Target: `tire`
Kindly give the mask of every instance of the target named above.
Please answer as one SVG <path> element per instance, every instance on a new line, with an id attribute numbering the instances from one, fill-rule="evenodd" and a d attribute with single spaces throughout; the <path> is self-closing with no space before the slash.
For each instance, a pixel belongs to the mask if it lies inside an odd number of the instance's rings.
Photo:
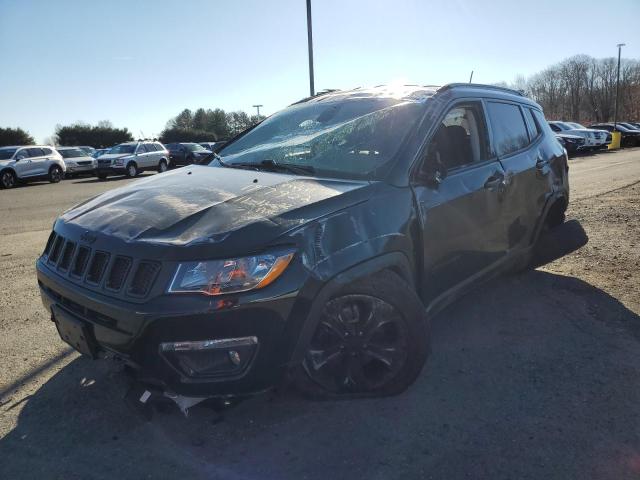
<path id="1" fill-rule="evenodd" d="M 295 368 L 293 378 L 296 388 L 307 396 L 314 398 L 341 398 L 387 396 L 401 393 L 413 383 L 421 371 L 429 354 L 430 331 L 429 322 L 422 303 L 412 288 L 394 273 L 386 271 L 349 285 L 326 303 L 305 352 L 302 364 Z"/>
<path id="2" fill-rule="evenodd" d="M 62 170 L 59 166 L 54 165 L 49 169 L 48 178 L 49 182 L 52 183 L 58 183 L 64 178 L 64 174 Z"/>
<path id="3" fill-rule="evenodd" d="M 158 173 L 163 173 L 167 171 L 168 169 L 168 165 L 166 160 L 162 159 L 163 160 L 160 160 L 158 167 Z"/>
<path id="4" fill-rule="evenodd" d="M 127 165 L 126 170 L 126 176 L 130 178 L 132 178 L 136 177 L 139 173 L 139 171 L 136 163 L 135 162 L 131 162 Z"/>
<path id="5" fill-rule="evenodd" d="M 0 187 L 4 189 L 10 189 L 15 187 L 17 183 L 17 178 L 15 173 L 11 170 L 5 170 L 0 173 Z"/>

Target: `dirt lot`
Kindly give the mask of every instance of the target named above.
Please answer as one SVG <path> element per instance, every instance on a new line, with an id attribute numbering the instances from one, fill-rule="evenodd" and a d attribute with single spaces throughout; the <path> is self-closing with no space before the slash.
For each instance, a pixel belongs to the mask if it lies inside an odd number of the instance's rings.
<path id="1" fill-rule="evenodd" d="M 74 203 L 125 182 L 78 179 L 58 185 L 41 184 L 0 192 L 0 366 L 0 478 L 41 479 L 141 478 L 276 479 L 409 478 L 640 479 L 640 149 L 582 157 L 571 162 L 572 199 L 568 217 L 582 221 L 590 242 L 578 252 L 541 268 L 491 282 L 444 311 L 434 322 L 433 354 L 415 385 L 403 395 L 387 399 L 313 403 L 288 393 L 275 393 L 248 400 L 220 415 L 204 405 L 194 408 L 186 419 L 174 409 L 156 414 L 149 423 L 132 414 L 121 401 L 126 387 L 122 373 L 113 365 L 81 359 L 60 341 L 38 297 L 33 264 L 44 244 L 55 216 Z"/>

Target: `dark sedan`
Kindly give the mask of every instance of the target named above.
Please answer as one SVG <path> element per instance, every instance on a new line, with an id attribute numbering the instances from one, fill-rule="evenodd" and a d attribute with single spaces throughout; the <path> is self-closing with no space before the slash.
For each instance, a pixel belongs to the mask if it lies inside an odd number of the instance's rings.
<path id="1" fill-rule="evenodd" d="M 192 164 L 198 164 L 211 155 L 211 151 L 196 143 L 170 143 L 165 146 L 169 150 L 171 166 L 180 166 Z"/>
<path id="2" fill-rule="evenodd" d="M 640 145 L 640 130 L 630 128 L 619 122 L 617 124 L 611 123 L 605 123 L 590 125 L 589 128 L 592 129 L 606 130 L 613 133 L 615 131 L 621 133 L 621 147 L 631 147 Z"/>
<path id="3" fill-rule="evenodd" d="M 585 138 L 580 136 L 558 133 L 554 134 L 558 140 L 561 144 L 567 151 L 568 155 L 572 155 L 583 148 L 585 143 Z"/>

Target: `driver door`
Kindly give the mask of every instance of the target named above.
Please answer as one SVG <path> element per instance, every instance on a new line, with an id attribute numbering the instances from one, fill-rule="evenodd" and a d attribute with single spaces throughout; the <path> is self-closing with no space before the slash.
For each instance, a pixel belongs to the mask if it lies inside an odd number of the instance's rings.
<path id="1" fill-rule="evenodd" d="M 27 148 L 24 148 L 17 151 L 14 157 L 15 159 L 14 169 L 16 173 L 19 178 L 23 178 L 28 177 L 33 175 L 33 166 L 30 157 L 29 152 Z"/>
<path id="2" fill-rule="evenodd" d="M 422 229 L 424 269 L 423 298 L 429 303 L 441 295 L 467 282 L 471 282 L 505 256 L 507 249 L 507 240 L 503 222 L 503 186 L 505 172 L 491 149 L 483 103 L 479 100 L 460 102 L 449 109 L 427 146 L 426 154 L 413 187 L 418 206 Z"/>

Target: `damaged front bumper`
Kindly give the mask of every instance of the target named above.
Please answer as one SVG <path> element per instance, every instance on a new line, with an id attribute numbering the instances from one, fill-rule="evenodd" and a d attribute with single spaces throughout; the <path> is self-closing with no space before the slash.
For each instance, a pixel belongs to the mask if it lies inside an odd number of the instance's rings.
<path id="1" fill-rule="evenodd" d="M 254 394 L 269 389 L 280 381 L 286 373 L 298 336 L 291 333 L 289 320 L 297 298 L 296 292 L 271 292 L 267 300 L 250 294 L 242 298 L 220 300 L 202 295 L 162 295 L 144 303 L 132 303 L 78 287 L 55 273 L 41 258 L 37 263 L 38 282 L 44 307 L 50 312 L 62 339 L 82 353 L 93 358 L 114 357 L 133 367 L 137 380 L 151 389 L 189 397 L 204 397 Z"/>

